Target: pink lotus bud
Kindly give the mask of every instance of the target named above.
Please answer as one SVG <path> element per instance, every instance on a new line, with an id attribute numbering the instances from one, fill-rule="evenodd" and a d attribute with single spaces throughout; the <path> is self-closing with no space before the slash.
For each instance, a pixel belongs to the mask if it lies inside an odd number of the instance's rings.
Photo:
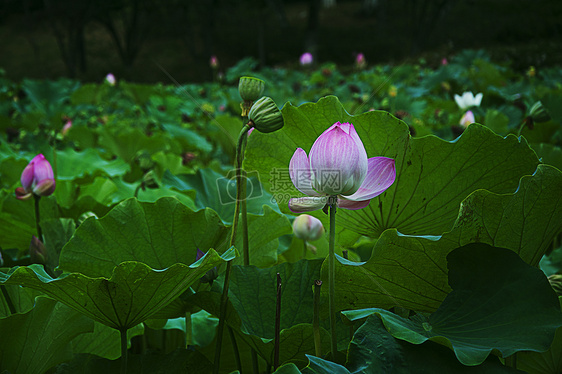
<path id="1" fill-rule="evenodd" d="M 357 68 L 361 69 L 365 67 L 366 65 L 366 60 L 363 53 L 358 53 L 360 54 L 357 54 L 355 63 L 356 63 Z"/>
<path id="2" fill-rule="evenodd" d="M 444 58 L 441 60 L 441 64 L 444 66 L 448 64 L 448 60 L 445 58 Z"/>
<path id="3" fill-rule="evenodd" d="M 300 239 L 308 241 L 312 241 L 320 239 L 324 235 L 325 231 L 321 221 L 314 217 L 307 214 L 302 214 L 295 218 L 293 225 L 293 231 L 295 236 Z"/>
<path id="4" fill-rule="evenodd" d="M 214 55 L 210 57 L 209 65 L 210 63 L 211 68 L 216 69 L 219 67 L 219 63 L 218 58 Z"/>
<path id="5" fill-rule="evenodd" d="M 460 123 L 460 125 L 466 128 L 469 125 L 475 122 L 475 118 L 473 112 L 469 110 L 463 115 L 459 123 Z"/>
<path id="6" fill-rule="evenodd" d="M 303 67 L 304 66 L 312 64 L 313 60 L 313 57 L 311 53 L 307 52 L 305 53 L 303 53 L 300 58 L 300 63 Z"/>
<path id="7" fill-rule="evenodd" d="M 55 191 L 55 185 L 54 174 L 51 165 L 41 153 L 33 158 L 23 171 L 21 175 L 21 179 L 22 189 L 16 189 L 16 196 L 20 199 L 26 199 L 31 192 L 36 195 L 41 196 L 49 196 Z"/>
<path id="8" fill-rule="evenodd" d="M 116 80 L 115 76 L 111 73 L 110 73 L 106 75 L 105 80 L 106 82 L 112 86 L 114 86 L 116 84 Z"/>
<path id="9" fill-rule="evenodd" d="M 63 127 L 61 133 L 63 137 L 67 135 L 68 132 L 72 126 L 72 124 L 71 120 L 68 120 Z"/>

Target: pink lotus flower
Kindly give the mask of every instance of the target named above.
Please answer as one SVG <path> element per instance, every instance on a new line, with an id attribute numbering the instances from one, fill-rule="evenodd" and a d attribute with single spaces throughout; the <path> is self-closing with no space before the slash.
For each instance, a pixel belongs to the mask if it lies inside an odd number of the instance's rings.
<path id="1" fill-rule="evenodd" d="M 355 63 L 356 63 L 357 68 L 361 69 L 365 67 L 366 65 L 366 61 L 365 57 L 363 53 L 358 53 L 360 54 L 357 54 Z"/>
<path id="2" fill-rule="evenodd" d="M 41 153 L 33 158 L 23 171 L 21 175 L 21 181 L 22 187 L 18 187 L 16 190 L 16 198 L 23 200 L 28 199 L 33 194 L 40 196 L 49 196 L 55 191 L 55 185 L 54 174 L 51 165 Z"/>
<path id="3" fill-rule="evenodd" d="M 112 86 L 114 86 L 116 84 L 116 80 L 115 76 L 111 73 L 110 73 L 106 75 L 105 80 L 106 82 Z"/>
<path id="4" fill-rule="evenodd" d="M 395 164 L 394 160 L 386 157 L 373 157 L 368 159 L 365 149 L 353 125 L 349 123 L 342 124 L 337 122 L 321 134 L 312 145 L 308 158 L 302 147 L 296 150 L 290 162 L 289 169 L 291 180 L 297 189 L 308 196 L 290 199 L 289 206 L 291 211 L 299 213 L 322 209 L 328 201 L 328 197 L 337 195 L 338 207 L 354 210 L 365 208 L 369 203 L 371 199 L 381 194 L 392 185 L 396 177 Z"/>
<path id="5" fill-rule="evenodd" d="M 469 110 L 463 115 L 459 123 L 460 123 L 460 125 L 466 128 L 470 124 L 475 122 L 475 118 L 473 112 Z"/>
<path id="6" fill-rule="evenodd" d="M 303 53 L 300 58 L 300 64 L 303 66 L 312 64 L 313 60 L 313 57 L 311 53 L 307 52 L 305 53 Z"/>
<path id="7" fill-rule="evenodd" d="M 325 231 L 321 221 L 315 217 L 311 216 L 307 214 L 302 214 L 295 218 L 293 225 L 293 231 L 295 236 L 300 239 L 308 241 L 314 241 L 320 239 L 324 235 Z"/>
<path id="8" fill-rule="evenodd" d="M 218 58 L 214 55 L 213 54 L 210 58 L 209 63 L 211 68 L 215 69 L 218 68 L 219 64 Z"/>
<path id="9" fill-rule="evenodd" d="M 68 132 L 72 126 L 72 121 L 70 120 L 68 120 L 63 127 L 63 130 L 62 128 L 61 133 L 63 137 L 67 135 Z"/>

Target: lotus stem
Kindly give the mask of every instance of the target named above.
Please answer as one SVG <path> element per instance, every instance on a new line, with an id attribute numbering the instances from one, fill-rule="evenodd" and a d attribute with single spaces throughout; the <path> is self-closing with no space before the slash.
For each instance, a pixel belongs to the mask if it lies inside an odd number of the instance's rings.
<path id="1" fill-rule="evenodd" d="M 242 129 L 239 135 L 236 152 L 236 179 L 237 183 L 236 185 L 237 191 L 233 221 L 229 248 L 235 244 L 240 212 L 241 183 L 241 175 L 240 171 L 242 166 L 243 156 L 243 147 L 245 143 L 245 139 L 250 128 L 250 125 L 245 125 Z M 228 299 L 229 283 L 232 264 L 232 261 L 228 261 L 226 268 L 222 295 L 221 296 L 219 316 L 219 322 L 217 332 L 217 338 L 215 352 L 214 366 L 213 373 L 218 374 L 220 369 L 220 361 L 222 346 L 222 341 L 223 337 Z"/>
<path id="2" fill-rule="evenodd" d="M 280 353 L 280 329 L 281 307 L 281 285 L 282 285 L 280 273 L 277 273 L 276 301 L 276 314 L 275 319 L 274 354 L 274 361 L 273 370 L 275 371 L 279 367 Z"/>
<path id="3" fill-rule="evenodd" d="M 185 315 L 185 343 L 186 349 L 190 348 L 192 344 L 192 339 L 193 335 L 192 330 L 192 316 L 191 312 L 186 312 Z"/>
<path id="4" fill-rule="evenodd" d="M 322 280 L 315 280 L 313 292 L 313 330 L 315 350 L 315 354 L 318 358 L 322 356 L 321 342 L 320 327 L 320 293 L 322 284 Z"/>
<path id="5" fill-rule="evenodd" d="M 41 196 L 40 196 L 33 194 L 35 205 L 34 203 L 35 209 L 35 216 L 37 235 L 38 239 L 44 244 L 44 240 L 41 227 L 40 226 L 40 202 Z"/>
<path id="6" fill-rule="evenodd" d="M 242 373 L 242 367 L 240 355 L 238 347 L 234 333 L 232 327 L 228 326 L 228 330 L 233 349 L 237 368 L 240 373 Z"/>
<path id="7" fill-rule="evenodd" d="M 128 348 L 127 350 L 127 330 L 126 328 L 122 328 L 118 331 L 120 331 L 121 349 L 121 374 L 126 374 L 127 372 Z"/>
<path id="8" fill-rule="evenodd" d="M 307 255 L 307 249 L 308 251 L 307 245 L 307 241 L 305 240 L 303 240 L 303 259 L 305 259 Z"/>
<path id="9" fill-rule="evenodd" d="M 329 314 L 330 322 L 331 344 L 332 359 L 335 363 L 337 351 L 336 321 L 335 294 L 335 217 L 337 205 L 337 196 L 330 196 L 328 203 L 329 207 L 330 227 L 329 246 L 328 263 L 329 267 L 328 272 L 329 294 Z"/>
<path id="10" fill-rule="evenodd" d="M 12 315 L 16 314 L 16 310 L 9 294 L 5 285 L 0 285 L 0 289 L 3 295 L 11 315 Z"/>

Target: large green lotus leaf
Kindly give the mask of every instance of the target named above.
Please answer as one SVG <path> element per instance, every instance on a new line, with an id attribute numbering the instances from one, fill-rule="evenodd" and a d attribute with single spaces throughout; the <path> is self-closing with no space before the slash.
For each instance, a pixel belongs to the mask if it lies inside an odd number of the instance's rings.
<path id="1" fill-rule="evenodd" d="M 320 134 L 337 121 L 353 123 L 365 147 L 368 157 L 385 156 L 396 160 L 396 181 L 385 193 L 373 199 L 368 207 L 357 211 L 339 210 L 337 223 L 364 235 L 377 237 L 387 228 L 395 228 L 404 234 L 417 235 L 439 235 L 451 229 L 461 201 L 473 191 L 484 188 L 496 193 L 511 193 L 516 189 L 519 179 L 524 175 L 533 173 L 538 163 L 537 157 L 524 140 L 511 136 L 501 138 L 482 125 L 471 125 L 461 137 L 451 142 L 444 141 L 434 136 L 411 138 L 406 124 L 387 113 L 378 111 L 352 116 L 347 113 L 336 97 L 326 97 L 315 103 L 307 103 L 298 107 L 288 104 L 283 107 L 285 125 L 282 130 L 271 134 L 252 134 L 247 145 L 246 170 L 257 170 L 266 188 L 274 194 L 283 210 L 287 211 L 288 198 L 302 196 L 293 186 L 288 175 L 288 163 L 298 146 L 308 153 L 313 143 Z"/>
<path id="2" fill-rule="evenodd" d="M 65 305 L 48 298 L 40 297 L 37 301 L 35 307 L 25 314 L 16 314 L 4 319 L 0 319 L 0 361 L 3 370 L 20 374 L 32 374 L 43 373 L 53 366 L 72 358 L 72 352 L 69 342 L 80 334 L 90 332 L 94 329 L 93 321 Z"/>
<path id="3" fill-rule="evenodd" d="M 155 202 L 159 199 L 165 197 L 174 197 L 186 206 L 193 210 L 197 210 L 194 201 L 195 194 L 191 191 L 183 191 L 180 193 L 165 186 L 159 186 L 159 188 L 153 189 L 148 188 L 144 190 L 140 189 L 137 195 L 137 200 L 144 202 Z M 128 183 L 120 179 L 115 179 L 112 181 L 116 184 L 118 189 L 116 193 L 112 195 L 112 203 L 117 203 L 135 196 L 135 191 L 138 187 L 140 183 Z"/>
<path id="4" fill-rule="evenodd" d="M 102 158 L 95 149 L 87 149 L 81 152 L 77 152 L 71 148 L 67 148 L 61 151 L 57 151 L 57 159 L 56 163 L 57 169 L 57 180 L 72 180 L 83 177 L 87 175 L 100 174 L 111 176 L 111 177 L 125 174 L 130 170 L 130 166 L 121 159 L 117 159 L 109 161 Z"/>
<path id="5" fill-rule="evenodd" d="M 274 373 L 275 374 L 301 374 L 300 370 L 298 368 L 295 364 L 291 363 L 289 363 L 279 367 Z"/>
<path id="6" fill-rule="evenodd" d="M 78 336 L 72 340 L 72 352 L 75 354 L 81 354 L 85 353 L 94 355 L 112 360 L 115 360 L 121 357 L 120 333 L 116 330 L 98 322 L 94 322 L 94 328 L 92 332 L 85 333 Z M 128 344 L 129 348 L 131 345 L 130 341 L 132 337 L 142 335 L 144 332 L 143 324 L 139 324 L 128 330 L 127 331 Z"/>
<path id="7" fill-rule="evenodd" d="M 279 236 L 286 235 L 292 233 L 292 226 L 288 219 L 285 215 L 276 212 L 268 206 L 263 206 L 263 215 L 248 214 L 248 225 L 250 264 L 262 268 L 271 266 L 277 263 L 278 258 Z M 242 248 L 243 237 L 242 232 L 242 225 L 239 223 L 235 246 L 238 248 Z M 239 258 L 235 260 L 235 264 L 243 264 L 243 259 Z"/>
<path id="8" fill-rule="evenodd" d="M 480 243 L 472 243 L 454 250 L 447 256 L 449 271 L 449 281 L 452 291 L 437 310 L 427 318 L 421 315 L 406 319 L 386 310 L 376 308 L 343 312 L 349 319 L 354 320 L 370 314 L 378 314 L 392 336 L 417 345 L 429 340 L 450 347 L 462 364 L 471 366 L 480 364 L 494 351 L 504 357 L 508 357 L 519 351 L 546 351 L 553 341 L 555 330 L 562 325 L 562 314 L 557 297 L 541 270 L 527 264 L 511 250 L 493 247 Z"/>
<path id="9" fill-rule="evenodd" d="M 280 274 L 282 283 L 281 300 L 282 309 L 281 318 L 281 330 L 300 323 L 312 323 L 313 297 L 313 289 L 314 281 L 319 278 L 322 260 L 304 260 L 296 263 L 285 263 L 265 269 L 260 269 L 253 266 L 232 266 L 229 293 L 229 298 L 241 319 L 242 323 L 242 331 L 267 339 L 274 339 L 274 325 L 276 309 L 276 273 Z"/>
<path id="10" fill-rule="evenodd" d="M 42 222 L 41 226 L 43 231 L 43 235 L 45 239 L 45 245 L 47 252 L 45 265 L 52 271 L 58 266 L 59 262 L 60 253 L 63 247 L 71 238 L 75 231 L 76 225 L 73 219 L 65 218 L 61 218 L 57 219 L 54 219 Z"/>
<path id="11" fill-rule="evenodd" d="M 183 373 L 211 373 L 213 365 L 207 358 L 197 351 L 182 349 L 176 349 L 175 351 L 165 354 L 150 352 L 143 354 L 128 354 L 127 371 L 128 374 Z M 77 354 L 71 361 L 57 366 L 56 374 L 74 374 L 78 373 L 85 374 L 121 374 L 121 360 L 111 360 L 87 354 Z"/>
<path id="12" fill-rule="evenodd" d="M 433 374 L 438 372 L 466 374 L 475 373 L 483 374 L 508 373 L 522 373 L 519 371 L 502 365 L 496 357 L 490 357 L 479 366 L 463 366 L 449 349 L 436 343 L 429 341 L 419 345 L 411 344 L 402 340 L 395 339 L 385 328 L 379 316 L 371 316 L 356 331 L 350 345 L 346 366 L 352 374 L 366 374 L 385 373 L 408 374 L 412 373 L 421 374 Z"/>
<path id="13" fill-rule="evenodd" d="M 437 309 L 448 293 L 446 256 L 451 250 L 469 243 L 479 242 L 510 249 L 518 254 L 527 263 L 536 266 L 556 234 L 562 230 L 562 173 L 549 165 L 540 165 L 534 175 L 523 177 L 517 191 L 512 194 L 496 194 L 483 190 L 476 191 L 463 201 L 458 218 L 451 231 L 440 236 L 431 237 L 402 235 L 395 230 L 386 230 L 375 245 L 372 256 L 366 263 L 336 262 L 336 296 L 338 310 L 369 308 L 374 306 L 384 308 L 399 306 L 409 309 L 432 312 Z"/>
<path id="14" fill-rule="evenodd" d="M 226 177 L 210 169 L 199 169 L 196 174 L 192 175 L 185 174 L 176 176 L 167 171 L 163 174 L 163 186 L 170 188 L 174 188 L 180 191 L 185 191 L 194 190 L 196 193 L 195 201 L 197 208 L 202 209 L 209 207 L 217 212 L 225 224 L 232 224 L 235 207 L 236 188 L 235 175 L 231 172 Z M 278 211 L 277 207 L 272 201 L 271 196 L 267 191 L 263 190 L 260 180 L 255 173 L 249 172 L 247 180 L 247 211 L 250 213 L 263 214 L 263 206 L 268 205 Z"/>
<path id="15" fill-rule="evenodd" d="M 199 280 L 208 270 L 233 258 L 234 249 L 230 250 L 221 257 L 212 248 L 202 260 L 191 266 L 178 263 L 164 270 L 155 270 L 140 262 L 124 262 L 115 267 L 110 279 L 102 277 L 94 278 L 78 273 L 67 273 L 56 279 L 51 278 L 44 270 L 42 266 L 34 265 L 27 267 L 19 267 L 7 274 L 0 273 L 0 282 L 4 284 L 16 284 L 40 290 L 46 294 L 68 305 L 93 319 L 115 329 L 128 329 L 142 322 L 189 288 L 194 282 Z"/>
<path id="16" fill-rule="evenodd" d="M 78 272 L 91 277 L 101 276 L 110 277 L 115 266 L 124 261 L 141 261 L 154 269 L 165 269 L 176 263 L 190 264 L 195 261 L 198 248 L 205 252 L 210 248 L 221 246 L 226 239 L 227 231 L 215 212 L 209 209 L 194 212 L 174 198 L 163 198 L 153 203 L 139 202 L 133 198 L 125 201 L 115 207 L 105 216 L 100 219 L 89 219 L 79 226 L 72 238 L 62 251 L 60 259 L 60 268 L 67 272 Z"/>

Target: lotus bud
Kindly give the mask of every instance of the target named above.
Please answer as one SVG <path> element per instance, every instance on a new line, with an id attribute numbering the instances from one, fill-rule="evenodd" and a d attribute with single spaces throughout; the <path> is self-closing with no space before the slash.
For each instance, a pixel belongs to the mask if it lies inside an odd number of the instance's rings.
<path id="1" fill-rule="evenodd" d="M 307 52 L 301 55 L 299 61 L 302 66 L 304 66 L 309 65 L 313 63 L 313 57 L 311 53 Z"/>
<path id="2" fill-rule="evenodd" d="M 268 133 L 276 131 L 282 128 L 284 124 L 283 115 L 271 97 L 263 97 L 255 102 L 249 112 L 248 117 L 253 126 L 259 131 L 264 133 Z"/>
<path id="3" fill-rule="evenodd" d="M 65 137 L 72 126 L 72 124 L 71 120 L 68 120 L 64 125 L 62 130 L 61 133 L 63 137 Z"/>
<path id="4" fill-rule="evenodd" d="M 146 188 L 152 189 L 156 189 L 160 187 L 159 186 L 155 179 L 153 171 L 151 170 L 144 174 L 142 182 L 143 187 L 143 191 Z"/>
<path id="5" fill-rule="evenodd" d="M 21 181 L 22 187 L 16 189 L 16 197 L 19 199 L 24 200 L 30 197 L 32 193 L 38 196 L 49 196 L 55 191 L 55 185 L 54 174 L 51 165 L 41 153 L 33 158 L 23 171 L 21 175 Z"/>
<path id="6" fill-rule="evenodd" d="M 248 102 L 253 102 L 259 99 L 263 94 L 265 87 L 265 82 L 260 79 L 252 77 L 241 77 L 239 81 L 239 94 L 243 101 Z"/>
<path id="7" fill-rule="evenodd" d="M 321 221 L 314 217 L 307 214 L 302 214 L 295 218 L 293 225 L 293 231 L 295 236 L 300 239 L 308 241 L 312 241 L 320 239 L 324 235 L 325 231 Z"/>
<path id="8" fill-rule="evenodd" d="M 36 237 L 32 235 L 32 239 L 29 248 L 29 252 L 31 259 L 32 263 L 46 264 L 47 255 L 47 251 L 43 243 Z"/>
<path id="9" fill-rule="evenodd" d="M 109 85 L 114 86 L 115 86 L 116 82 L 116 80 L 115 76 L 111 73 L 110 73 L 106 75 L 105 80 Z"/>
<path id="10" fill-rule="evenodd" d="M 211 68 L 216 69 L 219 67 L 219 63 L 218 59 L 215 55 L 211 55 L 209 63 Z"/>
<path id="11" fill-rule="evenodd" d="M 534 122 L 546 122 L 550 120 L 551 118 L 545 107 L 543 105 L 541 101 L 538 101 L 531 107 L 530 112 L 530 116 Z"/>

